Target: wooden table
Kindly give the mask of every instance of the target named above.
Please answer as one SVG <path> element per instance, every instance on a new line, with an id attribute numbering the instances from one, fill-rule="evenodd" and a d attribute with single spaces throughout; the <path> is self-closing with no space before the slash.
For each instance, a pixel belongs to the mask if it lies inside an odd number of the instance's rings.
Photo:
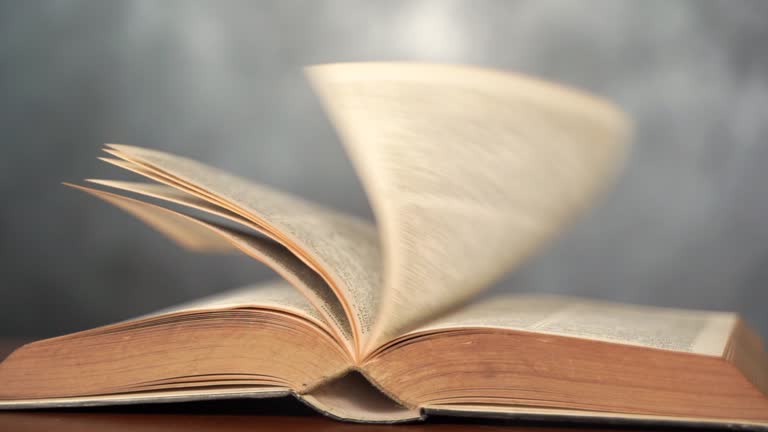
<path id="1" fill-rule="evenodd" d="M 562 425 L 464 420 L 452 418 L 432 418 L 424 423 L 391 426 L 344 423 L 323 417 L 293 399 L 250 400 L 148 405 L 78 409 L 27 411 L 0 411 L 0 431 L 28 432 L 39 431 L 117 432 L 132 431 L 140 432 L 173 431 L 197 432 L 208 431 L 340 431 L 344 432 L 373 431 L 407 432 L 422 431 L 465 431 L 570 432 L 597 431 L 604 432 L 617 431 L 621 429 L 578 427 L 571 425 Z M 0 360 L 22 341 L 0 341 Z M 632 428 L 634 432 L 651 429 Z"/>

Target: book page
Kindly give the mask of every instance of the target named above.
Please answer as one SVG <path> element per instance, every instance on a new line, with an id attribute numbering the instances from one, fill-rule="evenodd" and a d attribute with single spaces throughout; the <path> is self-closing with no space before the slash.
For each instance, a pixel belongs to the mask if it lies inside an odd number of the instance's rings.
<path id="1" fill-rule="evenodd" d="M 133 215 L 146 224 L 155 229 L 180 246 L 186 249 L 198 252 L 213 253 L 229 253 L 236 252 L 237 248 L 220 235 L 205 227 L 198 221 L 157 206 L 94 189 L 68 183 L 64 183 L 64 185 L 83 191 L 102 199 Z"/>
<path id="2" fill-rule="evenodd" d="M 408 63 L 355 63 L 313 66 L 307 71 L 360 175 L 379 224 L 384 252 L 384 288 L 377 324 L 368 349 L 383 342 L 419 322 L 462 303 L 509 271 L 553 234 L 577 210 L 582 209 L 622 161 L 629 125 L 621 112 L 609 104 L 585 94 L 530 78 L 470 67 Z"/>
<path id="3" fill-rule="evenodd" d="M 100 198 L 130 213 L 175 241 L 193 249 L 208 251 L 212 250 L 241 251 L 267 265 L 305 296 L 308 302 L 314 306 L 341 344 L 347 347 L 351 352 L 354 346 L 353 336 L 342 305 L 330 288 L 317 273 L 304 264 L 282 245 L 271 240 L 238 232 L 151 204 L 114 194 L 80 186 L 70 185 Z"/>
<path id="4" fill-rule="evenodd" d="M 264 308 L 284 311 L 301 316 L 308 317 L 324 326 L 325 320 L 313 306 L 297 290 L 284 280 L 276 279 L 249 285 L 153 312 L 141 317 L 141 319 L 170 314 L 192 312 L 200 312 L 217 309 L 250 308 Z"/>
<path id="5" fill-rule="evenodd" d="M 208 201 L 197 197 L 181 190 L 161 184 L 140 182 L 120 181 L 101 179 L 86 179 L 87 182 L 111 188 L 129 192 L 183 206 L 234 222 L 246 229 L 253 230 L 269 238 L 272 238 L 270 233 L 262 227 L 244 218 L 237 214 Z"/>
<path id="6" fill-rule="evenodd" d="M 88 182 L 145 196 L 180 205 L 231 221 L 279 243 L 283 243 L 281 239 L 266 227 L 244 218 L 238 214 L 218 204 L 216 199 L 208 198 L 202 198 L 193 192 L 185 191 L 186 187 L 176 183 L 160 174 L 124 160 L 102 157 L 101 160 L 159 182 L 165 182 L 164 184 L 98 179 L 85 179 Z M 208 251 L 199 249 L 192 249 L 197 252 L 216 252 L 212 250 Z M 318 270 L 305 261 L 305 264 L 316 271 Z M 180 246 L 185 247 L 182 242 L 177 242 Z M 174 187 L 167 186 L 168 183 L 174 184 Z"/>
<path id="7" fill-rule="evenodd" d="M 248 230 L 252 230 L 276 242 L 281 241 L 269 231 L 263 227 L 249 220 L 245 219 L 236 213 L 221 207 L 209 201 L 190 194 L 181 190 L 161 184 L 137 182 L 96 179 L 86 179 L 86 181 L 92 183 L 153 198 L 203 212 L 216 217 L 228 220 Z"/>
<path id="8" fill-rule="evenodd" d="M 353 334 L 362 337 L 369 332 L 373 322 L 373 314 L 378 308 L 381 285 L 381 261 L 378 237 L 375 227 L 369 222 L 275 190 L 263 185 L 259 185 L 192 160 L 157 151 L 122 145 L 110 145 L 110 153 L 140 167 L 137 171 L 153 179 L 181 189 L 218 205 L 256 223 L 281 242 L 308 265 L 320 274 L 336 293 L 352 324 Z"/>
<path id="9" fill-rule="evenodd" d="M 731 313 L 692 310 L 632 305 L 562 296 L 538 294 L 502 294 L 473 304 L 419 328 L 416 332 L 475 327 L 489 327 L 577 337 L 670 350 L 718 356 L 722 355 L 738 317 Z"/>

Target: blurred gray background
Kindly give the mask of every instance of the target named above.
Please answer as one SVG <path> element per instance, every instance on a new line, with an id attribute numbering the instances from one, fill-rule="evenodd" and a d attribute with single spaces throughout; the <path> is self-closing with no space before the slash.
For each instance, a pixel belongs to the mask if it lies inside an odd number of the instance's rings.
<path id="1" fill-rule="evenodd" d="M 371 217 L 366 198 L 349 162 L 301 73 L 303 64 L 360 60 L 413 60 L 470 63 L 515 70 L 578 86 L 616 101 L 637 120 L 636 137 L 627 167 L 616 185 L 595 208 L 542 253 L 494 289 L 555 292 L 657 305 L 738 310 L 768 338 L 768 170 L 768 2 L 762 1 L 271 1 L 17 1 L 0 1 L 0 336 L 51 336 L 119 320 L 270 276 L 264 267 L 241 256 L 197 256 L 181 250 L 128 215 L 59 183 L 89 177 L 123 177 L 95 159 L 103 142 L 117 142 L 153 147 L 196 158 L 251 178 L 365 217 Z"/>

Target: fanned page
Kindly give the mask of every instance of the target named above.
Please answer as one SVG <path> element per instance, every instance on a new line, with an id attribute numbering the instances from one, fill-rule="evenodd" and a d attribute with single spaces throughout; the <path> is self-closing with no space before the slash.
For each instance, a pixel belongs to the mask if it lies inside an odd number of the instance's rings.
<path id="1" fill-rule="evenodd" d="M 337 341 L 351 353 L 354 347 L 351 330 L 341 303 L 330 288 L 315 271 L 309 268 L 283 246 L 276 242 L 230 229 L 151 204 L 118 195 L 79 186 L 73 186 L 104 200 L 130 213 L 183 246 L 200 251 L 229 251 L 238 250 L 267 265 L 297 289 L 317 311 L 309 316 L 321 316 L 323 321 Z M 110 182 L 104 181 L 98 183 L 114 186 L 140 193 L 151 191 L 153 196 L 180 203 L 197 203 L 194 199 L 181 198 L 176 194 L 157 185 L 138 185 L 125 182 Z M 197 202 L 199 208 L 213 214 L 226 215 Z"/>
<path id="2" fill-rule="evenodd" d="M 308 68 L 308 73 L 356 167 L 377 218 L 384 255 L 384 286 L 375 329 L 365 345 L 368 351 L 426 319 L 464 302 L 508 271 L 550 237 L 577 210 L 583 208 L 622 160 L 629 126 L 623 114 L 612 105 L 576 91 L 526 77 L 470 67 L 400 63 L 327 64 Z"/>
<path id="3" fill-rule="evenodd" d="M 379 308 L 379 295 L 381 291 L 380 256 L 377 232 L 371 223 L 240 178 L 189 159 L 157 151 L 125 145 L 110 145 L 109 153 L 126 161 L 117 164 L 151 179 L 164 183 L 217 206 L 250 222 L 250 226 L 281 243 L 320 275 L 335 293 L 346 312 L 354 339 L 355 351 L 359 350 L 359 340 L 365 336 L 373 325 L 374 313 Z M 154 191 L 145 189 L 134 192 L 152 195 Z M 167 200 L 178 202 L 178 197 Z"/>

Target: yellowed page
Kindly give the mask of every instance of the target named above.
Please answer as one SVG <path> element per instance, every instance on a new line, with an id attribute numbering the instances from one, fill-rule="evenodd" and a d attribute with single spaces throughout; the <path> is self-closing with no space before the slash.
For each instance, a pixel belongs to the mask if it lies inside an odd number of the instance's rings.
<path id="1" fill-rule="evenodd" d="M 98 179 L 85 179 L 89 182 L 146 196 L 185 206 L 233 221 L 282 244 L 283 240 L 272 230 L 264 226 L 242 216 L 226 207 L 226 204 L 217 198 L 204 191 L 198 190 L 192 185 L 186 185 L 166 175 L 125 160 L 103 157 L 99 159 L 111 164 L 138 174 L 163 184 L 121 181 Z M 303 261 L 317 272 L 318 270 L 309 261 Z"/>
<path id="2" fill-rule="evenodd" d="M 96 179 L 86 179 L 86 181 L 104 186 L 154 198 L 171 203 L 177 204 L 209 214 L 218 217 L 226 219 L 241 225 L 246 229 L 255 231 L 262 235 L 275 241 L 280 242 L 279 238 L 262 226 L 242 217 L 236 213 L 219 206 L 207 200 L 203 199 L 184 191 L 162 184 Z"/>
<path id="3" fill-rule="evenodd" d="M 224 238 L 211 230 L 206 228 L 197 220 L 179 215 L 175 215 L 169 210 L 128 198 L 68 183 L 63 184 L 84 191 L 100 198 L 126 211 L 172 240 L 180 246 L 193 251 L 212 253 L 227 253 L 236 252 L 237 248 Z"/>
<path id="4" fill-rule="evenodd" d="M 428 331 L 482 327 L 500 328 L 599 340 L 669 350 L 716 356 L 722 356 L 732 331 L 737 321 L 737 316 L 731 313 L 642 306 L 553 295 L 535 294 L 502 294 L 470 305 L 419 328 L 412 333 Z"/>
<path id="5" fill-rule="evenodd" d="M 265 186 L 256 184 L 192 160 L 157 151 L 124 145 L 110 145 L 110 153 L 139 167 L 135 171 L 211 202 L 259 225 L 319 273 L 336 293 L 348 316 L 356 342 L 367 334 L 373 323 L 373 314 L 378 308 L 381 289 L 381 261 L 377 231 L 372 223 L 335 211 L 303 199 L 280 192 Z"/>
<path id="6" fill-rule="evenodd" d="M 308 300 L 286 281 L 278 279 L 249 285 L 160 310 L 139 318 L 140 319 L 169 314 L 228 309 L 264 308 L 283 311 L 308 318 L 322 327 L 326 327 L 326 320 Z"/>
<path id="7" fill-rule="evenodd" d="M 212 215 L 228 219 L 249 229 L 252 229 L 264 235 L 269 237 L 269 233 L 263 228 L 237 214 L 215 204 L 178 189 L 162 184 L 139 182 L 109 180 L 103 179 L 86 179 L 85 181 L 92 183 L 138 194 L 199 210 Z"/>
<path id="8" fill-rule="evenodd" d="M 341 304 L 329 287 L 316 272 L 306 266 L 282 245 L 273 241 L 242 233 L 209 223 L 151 204 L 103 191 L 78 186 L 70 185 L 100 198 L 132 214 L 176 241 L 187 246 L 202 250 L 239 250 L 262 262 L 271 268 L 304 295 L 320 314 L 340 343 L 352 352 L 354 345 L 351 329 Z"/>
<path id="9" fill-rule="evenodd" d="M 308 75 L 321 98 L 362 179 L 378 221 L 384 252 L 384 289 L 375 330 L 367 345 L 368 350 L 428 317 L 433 316 L 470 298 L 527 257 L 579 209 L 583 208 L 623 158 L 628 125 L 624 115 L 613 106 L 583 93 L 531 78 L 471 67 L 409 63 L 352 63 L 308 67 Z"/>

